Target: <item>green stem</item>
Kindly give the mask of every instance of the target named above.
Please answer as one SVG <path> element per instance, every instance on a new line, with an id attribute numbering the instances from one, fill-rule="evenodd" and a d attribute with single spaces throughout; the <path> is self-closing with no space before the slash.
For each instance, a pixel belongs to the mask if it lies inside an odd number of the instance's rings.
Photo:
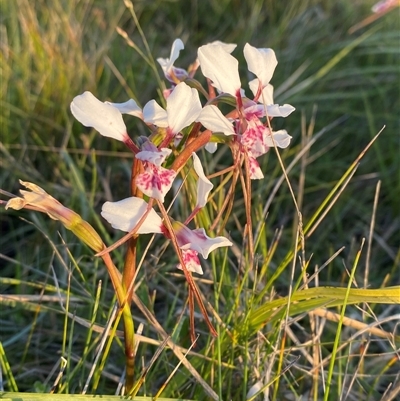
<path id="1" fill-rule="evenodd" d="M 131 296 L 128 297 L 127 292 L 122 282 L 120 273 L 112 261 L 110 255 L 107 253 L 101 256 L 106 266 L 116 292 L 118 301 L 120 306 L 123 310 L 123 319 L 124 327 L 125 345 L 126 367 L 126 390 L 128 394 L 133 389 L 134 379 L 135 342 L 134 335 L 134 324 L 130 308 L 130 302 Z"/>

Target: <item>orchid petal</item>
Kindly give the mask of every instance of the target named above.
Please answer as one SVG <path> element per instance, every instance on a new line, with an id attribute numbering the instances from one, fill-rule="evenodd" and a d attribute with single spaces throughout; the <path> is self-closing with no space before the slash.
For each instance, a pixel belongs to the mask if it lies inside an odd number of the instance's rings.
<path id="1" fill-rule="evenodd" d="M 178 58 L 180 53 L 180 51 L 184 49 L 184 45 L 181 39 L 178 38 L 173 42 L 171 50 L 170 57 L 165 59 L 163 58 L 158 58 L 157 60 L 161 66 L 166 77 L 167 76 L 169 75 L 171 69 Z"/>
<path id="2" fill-rule="evenodd" d="M 267 107 L 267 111 L 268 117 L 286 117 L 296 110 L 294 107 L 288 104 L 284 104 L 283 106 L 280 106 L 276 104 L 271 104 L 273 105 L 265 106 Z"/>
<path id="3" fill-rule="evenodd" d="M 215 105 L 206 105 L 202 110 L 199 116 L 196 121 L 198 121 L 202 123 L 204 127 L 208 129 L 213 132 L 222 132 L 227 136 L 234 135 L 235 133 L 232 122 L 229 121 Z"/>
<path id="4" fill-rule="evenodd" d="M 273 141 L 270 135 L 267 135 L 264 139 L 267 146 L 272 147 L 276 146 L 280 148 L 285 148 L 289 146 L 292 137 L 288 134 L 286 130 L 280 130 L 272 133 L 273 139 Z"/>
<path id="5" fill-rule="evenodd" d="M 124 142 L 128 139 L 127 130 L 119 110 L 112 106 L 104 103 L 99 100 L 90 92 L 86 91 L 81 95 L 75 97 L 71 103 L 70 106 L 71 111 L 75 118 L 85 126 L 95 128 L 101 135 L 119 140 Z"/>
<path id="6" fill-rule="evenodd" d="M 118 103 L 104 102 L 116 108 L 123 114 L 127 114 L 143 119 L 143 115 L 142 110 L 133 99 L 129 99 L 129 100 L 123 103 Z"/>
<path id="7" fill-rule="evenodd" d="M 148 196 L 164 202 L 164 198 L 166 194 L 170 189 L 175 178 L 177 173 L 173 170 L 171 170 L 149 163 L 144 173 L 139 174 L 136 178 L 136 185 L 144 194 Z"/>
<path id="8" fill-rule="evenodd" d="M 164 128 L 168 127 L 168 118 L 167 113 L 155 100 L 151 100 L 143 107 L 143 116 L 144 122 L 153 124 L 159 127 L 164 127 Z"/>
<path id="9" fill-rule="evenodd" d="M 114 228 L 127 232 L 132 231 L 147 210 L 148 204 L 142 199 L 134 197 L 130 197 L 117 202 L 106 202 L 102 208 L 101 214 L 112 226 Z M 152 209 L 151 209 L 145 220 L 138 230 L 136 234 L 158 233 L 162 233 L 162 220 L 158 214 Z"/>
<path id="10" fill-rule="evenodd" d="M 154 146 L 157 149 L 153 150 L 143 150 L 136 154 L 136 158 L 143 161 L 152 163 L 153 164 L 157 166 L 161 166 L 161 164 L 165 161 L 166 157 L 170 155 L 172 151 L 171 149 L 167 148 L 163 148 L 159 150 Z"/>
<path id="11" fill-rule="evenodd" d="M 274 104 L 273 95 L 274 88 L 271 84 L 267 84 L 263 89 L 261 94 L 258 99 L 259 102 L 268 105 Z M 257 78 L 249 82 L 249 86 L 255 97 L 257 95 L 260 81 Z"/>
<path id="12" fill-rule="evenodd" d="M 246 102 L 246 104 L 244 110 L 246 120 L 250 119 L 255 116 L 259 118 L 265 117 L 266 113 L 266 107 L 265 105 L 253 102 Z"/>
<path id="13" fill-rule="evenodd" d="M 246 148 L 249 155 L 256 158 L 264 154 L 269 150 L 269 146 L 265 143 L 265 138 L 269 136 L 270 131 L 268 127 L 264 126 L 260 120 L 255 116 L 246 116 L 247 123 L 247 127 L 241 138 L 241 142 Z"/>
<path id="14" fill-rule="evenodd" d="M 264 178 L 264 176 L 258 162 L 257 161 L 254 157 L 249 156 L 249 165 L 250 175 L 250 179 L 260 179 Z"/>
<path id="15" fill-rule="evenodd" d="M 202 109 L 201 103 L 199 97 L 198 91 L 190 87 L 182 81 L 175 88 L 167 99 L 167 103 L 168 125 L 172 132 L 176 134 L 180 132 L 184 128 L 188 126 L 194 122 L 200 113 Z"/>
<path id="16" fill-rule="evenodd" d="M 263 87 L 267 85 L 270 81 L 272 77 L 278 62 L 277 61 L 275 53 L 272 49 L 262 48 L 257 49 L 247 43 L 244 47 L 244 55 L 247 62 L 248 68 L 252 73 L 254 73 L 261 82 Z"/>
<path id="17" fill-rule="evenodd" d="M 233 243 L 224 237 L 219 237 L 211 238 L 206 235 L 204 228 L 199 228 L 195 230 L 192 230 L 181 223 L 175 221 L 173 224 L 175 229 L 178 225 L 179 227 L 175 232 L 179 247 L 182 247 L 189 244 L 190 248 L 195 251 L 200 253 L 204 259 L 207 259 L 209 254 L 214 250 L 221 247 L 226 246 L 231 246 Z"/>
<path id="18" fill-rule="evenodd" d="M 184 263 L 187 270 L 202 275 L 203 273 L 198 256 L 197 257 L 198 253 L 196 251 L 189 249 L 181 249 Z M 180 264 L 176 267 L 181 270 L 182 270 L 182 265 Z"/>
<path id="19" fill-rule="evenodd" d="M 227 238 L 223 237 L 217 237 L 213 238 L 206 236 L 204 228 L 197 229 L 191 230 L 180 222 L 174 221 L 173 225 L 179 246 L 182 248 L 187 249 L 189 248 L 198 252 L 207 260 L 209 253 L 218 248 L 226 246 L 230 246 L 233 244 Z"/>
<path id="20" fill-rule="evenodd" d="M 216 152 L 218 146 L 216 142 L 209 142 L 205 145 L 205 149 L 208 150 L 206 151 L 212 154 Z"/>
<path id="21" fill-rule="evenodd" d="M 237 46 L 237 44 L 233 44 L 227 43 L 217 40 L 210 43 L 208 44 L 213 45 L 217 45 L 221 46 L 224 50 L 230 54 L 234 51 Z"/>
<path id="22" fill-rule="evenodd" d="M 207 178 L 204 173 L 202 165 L 200 160 L 196 153 L 192 152 L 193 159 L 195 172 L 196 172 L 199 178 L 197 184 L 197 203 L 196 207 L 202 208 L 206 205 L 209 194 L 213 187 L 213 185 Z"/>
<path id="23" fill-rule="evenodd" d="M 210 45 L 201 46 L 198 50 L 198 57 L 203 75 L 211 80 L 213 85 L 220 91 L 230 94 L 235 97 L 237 92 L 241 86 L 238 68 L 238 61 L 225 50 L 224 46 L 209 44 Z"/>

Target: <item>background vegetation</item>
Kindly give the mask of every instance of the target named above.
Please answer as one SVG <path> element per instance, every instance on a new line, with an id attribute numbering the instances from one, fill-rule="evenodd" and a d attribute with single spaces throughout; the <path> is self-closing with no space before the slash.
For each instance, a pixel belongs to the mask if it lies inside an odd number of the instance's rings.
<path id="1" fill-rule="evenodd" d="M 248 81 L 241 51 L 245 43 L 275 49 L 279 63 L 273 79 L 276 102 L 293 104 L 298 110 L 283 122 L 274 120 L 275 128 L 285 127 L 293 137 L 293 144 L 281 155 L 287 167 L 314 136 L 318 138 L 290 170 L 289 177 L 306 224 L 367 144 L 386 125 L 384 131 L 362 159 L 356 174 L 313 234 L 306 239 L 304 257 L 310 261 L 307 272 L 310 276 L 338 250 L 345 247 L 308 285 L 347 287 L 352 267 L 357 260 L 352 287 L 378 288 L 399 285 L 400 231 L 399 126 L 399 9 L 350 34 L 349 29 L 369 14 L 374 1 L 310 0 L 288 2 L 268 0 L 134 1 L 135 13 L 154 57 L 168 57 L 173 40 L 179 36 L 187 45 L 177 64 L 183 68 L 195 60 L 197 47 L 216 39 L 239 44 L 235 54 L 242 66 L 242 82 Z M 0 187 L 17 195 L 20 179 L 35 182 L 96 227 L 110 245 L 118 236 L 97 216 L 104 200 L 118 200 L 129 195 L 128 181 L 132 157 L 121 144 L 106 139 L 76 123 L 68 110 L 72 98 L 88 89 L 100 99 L 122 102 L 132 97 L 142 104 L 160 95 L 159 82 L 149 63 L 115 30 L 120 26 L 138 50 L 146 52 L 138 27 L 123 1 L 10 0 L 1 2 L 1 108 L 1 154 Z M 241 237 L 245 220 L 243 200 L 237 196 L 228 227 L 237 245 L 226 261 L 222 253 L 211 259 L 199 287 L 221 320 L 219 340 L 213 342 L 199 317 L 196 323 L 200 334 L 195 356 L 190 356 L 191 363 L 222 399 L 244 400 L 251 386 L 258 381 L 268 384 L 272 399 L 320 399 L 326 390 L 327 370 L 332 376 L 329 399 L 381 399 L 390 383 L 399 386 L 396 338 L 360 332 L 346 324 L 338 331 L 338 323 L 312 314 L 313 306 L 308 303 L 281 326 L 282 315 L 257 315 L 254 310 L 287 295 L 302 280 L 301 263 L 295 261 L 294 268 L 285 262 L 287 254 L 293 257 L 298 220 L 287 185 L 283 183 L 275 194 L 273 189 L 283 174 L 275 153 L 271 152 L 262 161 L 266 179 L 254 184 L 254 226 L 266 217 L 256 252 L 257 270 L 240 262 Z M 6 212 L 1 208 L 0 317 L 4 389 L 11 390 L 48 392 L 57 377 L 61 355 L 68 360 L 63 377 L 55 391 L 62 393 L 81 393 L 102 337 L 96 330 L 106 325 L 115 301 L 105 270 L 91 252 L 59 224 L 40 214 Z M 184 312 L 187 288 L 164 244 L 154 243 L 137 280 L 137 293 L 178 345 L 189 347 L 188 320 Z M 123 346 L 116 336 L 102 366 L 97 367 L 87 392 L 114 395 L 124 366 Z M 395 317 L 399 315 L 398 297 L 391 306 L 359 303 L 345 309 L 346 318 L 380 327 L 385 332 L 399 335 Z M 161 396 L 210 400 L 203 386 L 183 367 L 179 367 Z M 155 394 L 179 362 L 170 351 L 164 350 L 150 369 L 138 394 Z M 143 341 L 138 348 L 137 369 L 147 365 L 158 347 Z M 143 336 L 159 339 L 152 325 L 137 311 L 137 322 L 144 322 Z M 145 128 L 136 121 L 127 120 L 130 137 L 147 134 Z M 222 150 L 209 163 L 222 169 L 228 153 Z M 176 213 L 187 217 L 188 204 L 177 204 Z M 355 259 L 363 238 L 367 239 L 359 260 Z M 123 248 L 113 254 L 119 264 L 123 259 Z M 261 213 L 273 193 L 267 217 Z M 340 315 L 342 302 L 329 310 Z M 375 211 L 373 207 L 378 181 L 380 186 Z M 336 343 L 338 347 L 334 365 L 330 366 Z M 145 248 L 149 239 L 145 237 L 141 245 Z"/>

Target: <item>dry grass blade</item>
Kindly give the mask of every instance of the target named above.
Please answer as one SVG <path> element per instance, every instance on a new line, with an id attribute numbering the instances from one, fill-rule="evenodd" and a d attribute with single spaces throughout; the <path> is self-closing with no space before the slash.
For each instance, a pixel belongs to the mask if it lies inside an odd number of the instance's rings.
<path id="1" fill-rule="evenodd" d="M 373 335 L 382 338 L 393 340 L 395 339 L 394 334 L 372 326 L 368 324 L 359 321 L 355 319 L 344 316 L 342 320 L 343 325 L 347 326 L 362 332 L 366 334 Z M 322 317 L 333 322 L 340 322 L 340 315 L 336 313 L 323 308 L 317 308 L 309 312 L 310 316 L 311 315 Z M 380 322 L 375 322 L 374 326 L 382 323 Z M 397 339 L 400 340 L 400 336 L 397 336 Z M 397 316 L 400 318 L 400 315 Z"/>
<path id="2" fill-rule="evenodd" d="M 165 331 L 153 315 L 137 296 L 135 292 L 132 295 L 132 300 L 145 316 L 157 331 L 161 337 L 165 340 L 167 339 L 167 343 L 170 348 L 181 362 L 188 370 L 191 374 L 199 383 L 204 389 L 208 395 L 214 400 L 219 400 L 218 396 L 211 387 L 210 387 L 186 358 L 184 354 L 169 337 Z"/>

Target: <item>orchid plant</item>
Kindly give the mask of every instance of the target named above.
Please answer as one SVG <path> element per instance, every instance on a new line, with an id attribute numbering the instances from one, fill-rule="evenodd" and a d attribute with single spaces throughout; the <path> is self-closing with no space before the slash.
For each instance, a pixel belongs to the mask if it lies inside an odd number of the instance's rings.
<path id="1" fill-rule="evenodd" d="M 195 342 L 194 305 L 196 301 L 212 334 L 216 334 L 192 274 L 204 274 L 198 254 L 205 260 L 214 249 L 233 245 L 223 227 L 219 227 L 218 232 L 226 236 L 214 236 L 213 232 L 218 224 L 217 220 L 209 227 L 189 228 L 189 224 L 208 203 L 213 184 L 210 179 L 230 173 L 232 185 L 217 218 L 230 213 L 235 185 L 241 177 L 246 210 L 251 211 L 251 180 L 259 180 L 264 177 L 258 159 L 272 147 L 286 148 L 290 143 L 291 138 L 285 130 L 273 131 L 270 121 L 276 117 L 286 117 L 295 110 L 290 104 L 280 105 L 274 103 L 271 80 L 278 61 L 272 49 L 256 48 L 248 44 L 244 45 L 244 55 L 249 72 L 256 77 L 248 83 L 252 96 L 247 98 L 239 77 L 238 60 L 231 55 L 237 45 L 215 42 L 199 47 L 196 61 L 186 70 L 174 66 L 184 45 L 180 39 L 176 39 L 172 46 L 170 57 L 157 59 L 170 86 L 164 93 L 166 108 L 161 107 L 156 100 L 149 100 L 142 109 L 133 99 L 120 103 L 101 102 L 89 91 L 73 98 L 70 106 L 73 116 L 84 126 L 94 128 L 103 136 L 123 142 L 134 154 L 130 185 L 131 197 L 114 202 L 106 201 L 102 207 L 101 216 L 114 228 L 128 233 L 119 241 L 107 248 L 94 229 L 74 212 L 66 208 L 35 184 L 20 182 L 32 192 L 22 191 L 22 198 L 12 198 L 6 206 L 17 210 L 25 207 L 44 212 L 54 219 L 58 219 L 103 258 L 113 283 L 123 313 L 127 362 L 127 389 L 131 390 L 133 386 L 134 329 L 130 306 L 136 270 L 136 246 L 140 234 L 160 234 L 171 241 L 177 255 L 177 268 L 182 270 L 188 283 L 188 295 L 192 340 Z M 192 212 L 184 222 L 175 221 L 165 206 L 166 198 L 178 176 L 184 180 L 190 175 L 196 182 L 196 194 Z M 230 147 L 233 157 L 233 165 L 207 178 L 198 153 L 204 148 L 209 152 L 215 152 L 218 143 Z M 123 118 L 123 113 L 142 120 L 149 130 L 148 137 L 137 137 L 129 135 Z M 121 274 L 111 260 L 110 251 L 128 241 L 126 260 Z M 230 105 L 231 109 L 226 115 L 221 111 L 220 104 Z M 251 247 L 251 227 L 248 222 L 247 233 Z M 195 78 L 200 69 L 205 79 Z"/>

